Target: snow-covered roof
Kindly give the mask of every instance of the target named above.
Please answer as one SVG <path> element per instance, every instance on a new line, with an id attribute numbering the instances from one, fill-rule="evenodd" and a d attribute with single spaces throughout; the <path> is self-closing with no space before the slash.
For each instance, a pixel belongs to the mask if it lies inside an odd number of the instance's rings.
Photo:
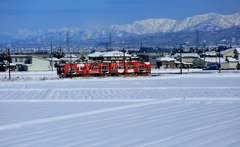
<path id="1" fill-rule="evenodd" d="M 32 64 L 22 64 L 22 66 L 32 66 Z"/>
<path id="2" fill-rule="evenodd" d="M 231 48 L 220 52 L 220 54 L 224 54 L 229 52 L 235 50 L 234 48 Z"/>
<path id="3" fill-rule="evenodd" d="M 124 56 L 124 53 L 122 52 L 116 51 L 113 51 L 109 52 L 105 52 L 105 53 L 100 55 L 100 57 L 117 57 Z M 126 53 L 125 54 L 126 57 L 131 57 L 131 55 Z"/>
<path id="4" fill-rule="evenodd" d="M 32 58 L 40 59 L 41 60 L 45 60 L 49 61 L 49 59 L 36 56 L 32 56 Z"/>
<path id="5" fill-rule="evenodd" d="M 219 57 L 215 57 L 209 58 L 211 57 L 206 57 L 205 60 L 205 62 L 211 62 L 215 63 L 215 62 L 219 63 Z M 226 62 L 225 61 L 225 59 L 224 58 L 220 58 L 220 63 Z M 200 58 L 203 60 L 204 60 L 204 58 Z"/>
<path id="6" fill-rule="evenodd" d="M 138 59 L 140 57 L 132 56 L 134 57 L 130 57 L 133 59 Z"/>
<path id="7" fill-rule="evenodd" d="M 68 58 L 60 58 L 60 60 L 69 61 L 70 61 L 70 60 L 69 56 Z M 79 58 L 74 57 L 70 59 L 73 61 L 71 62 L 73 62 L 79 59 Z"/>
<path id="8" fill-rule="evenodd" d="M 104 53 L 102 52 L 95 52 L 90 54 L 89 53 L 88 57 L 100 57 L 98 56 Z"/>
<path id="9" fill-rule="evenodd" d="M 123 58 L 124 54 L 123 52 L 115 51 L 111 51 L 109 52 L 96 52 L 88 55 L 88 57 L 118 57 L 122 56 Z M 131 55 L 126 53 L 125 54 L 126 57 L 131 57 Z"/>
<path id="10" fill-rule="evenodd" d="M 209 51 L 202 53 L 202 55 L 211 56 L 216 56 L 217 54 L 217 52 L 215 51 Z"/>
<path id="11" fill-rule="evenodd" d="M 175 60 L 174 63 L 179 63 L 180 65 L 181 62 L 177 60 Z"/>
<path id="12" fill-rule="evenodd" d="M 240 48 L 236 48 L 236 52 L 239 53 L 240 53 Z"/>
<path id="13" fill-rule="evenodd" d="M 182 57 L 195 57 L 199 58 L 200 56 L 196 53 L 182 53 Z M 179 57 L 180 55 L 180 53 L 177 53 L 173 56 L 175 57 Z"/>
<path id="14" fill-rule="evenodd" d="M 53 56 L 52 61 L 60 61 L 60 59 L 54 57 Z M 47 59 L 51 61 L 51 58 L 47 58 Z"/>
<path id="15" fill-rule="evenodd" d="M 76 55 L 72 54 L 67 54 L 63 57 L 67 57 L 65 58 L 70 57 L 70 55 L 73 57 L 78 57 Z"/>
<path id="16" fill-rule="evenodd" d="M 183 62 L 183 64 L 188 65 L 192 65 L 194 63 L 189 63 Z"/>
<path id="17" fill-rule="evenodd" d="M 238 62 L 238 60 L 236 60 L 236 59 L 231 57 L 227 57 L 227 60 L 230 62 Z"/>
<path id="18" fill-rule="evenodd" d="M 165 57 L 161 57 L 154 60 L 156 61 L 175 61 L 176 59 L 166 56 Z"/>
<path id="19" fill-rule="evenodd" d="M 10 57 L 27 57 L 27 55 L 10 55 Z"/>

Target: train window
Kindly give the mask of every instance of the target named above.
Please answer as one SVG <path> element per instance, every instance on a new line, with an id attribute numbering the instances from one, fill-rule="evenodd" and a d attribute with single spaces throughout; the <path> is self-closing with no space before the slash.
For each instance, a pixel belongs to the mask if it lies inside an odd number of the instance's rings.
<path id="1" fill-rule="evenodd" d="M 63 66 L 59 66 L 58 65 L 57 70 L 64 70 L 64 67 Z"/>
<path id="2" fill-rule="evenodd" d="M 84 70 L 84 67 L 79 67 L 79 70 Z"/>
<path id="3" fill-rule="evenodd" d="M 107 69 L 109 67 L 106 66 L 102 66 L 102 69 Z"/>

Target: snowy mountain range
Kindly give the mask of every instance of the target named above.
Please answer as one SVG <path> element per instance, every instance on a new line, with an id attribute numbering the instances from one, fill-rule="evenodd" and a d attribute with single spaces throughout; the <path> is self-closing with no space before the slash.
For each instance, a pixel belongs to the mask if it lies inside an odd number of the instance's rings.
<path id="1" fill-rule="evenodd" d="M 130 24 L 122 25 L 113 25 L 107 28 L 95 29 L 91 28 L 82 30 L 77 28 L 71 29 L 66 29 L 59 32 L 51 32 L 40 36 L 36 36 L 30 39 L 26 40 L 26 42 L 30 42 L 61 41 L 66 41 L 66 33 L 69 32 L 70 37 L 68 38 L 72 41 L 82 41 L 91 40 L 100 41 L 104 39 L 105 41 L 109 39 L 109 34 L 111 34 L 112 39 L 116 39 L 130 37 L 135 37 L 148 34 L 148 35 L 157 33 L 164 34 L 194 31 L 198 30 L 201 31 L 216 31 L 226 29 L 233 28 L 240 25 L 240 13 L 236 13 L 231 15 L 224 15 L 214 13 L 199 15 L 192 16 L 194 17 L 189 17 L 183 20 L 159 19 L 151 19 L 139 21 L 136 21 Z"/>

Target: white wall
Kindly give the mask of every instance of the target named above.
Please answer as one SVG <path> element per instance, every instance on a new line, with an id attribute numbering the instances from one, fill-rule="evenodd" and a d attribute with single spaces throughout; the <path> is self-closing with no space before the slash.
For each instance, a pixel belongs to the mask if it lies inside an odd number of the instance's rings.
<path id="1" fill-rule="evenodd" d="M 237 62 L 226 62 L 221 64 L 221 68 L 226 69 L 236 69 L 238 64 Z"/>
<path id="2" fill-rule="evenodd" d="M 28 66 L 28 71 L 49 71 L 50 69 L 50 61 L 49 61 L 45 59 L 43 59 L 32 57 L 32 65 Z"/>

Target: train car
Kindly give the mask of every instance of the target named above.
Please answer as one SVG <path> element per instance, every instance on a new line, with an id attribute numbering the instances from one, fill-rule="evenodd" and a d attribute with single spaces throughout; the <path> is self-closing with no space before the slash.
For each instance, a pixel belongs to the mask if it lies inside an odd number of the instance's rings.
<path id="1" fill-rule="evenodd" d="M 76 65 L 74 64 L 71 65 L 71 67 L 69 63 L 65 63 L 67 64 L 59 64 L 57 68 L 57 73 L 59 76 L 60 77 L 67 77 L 71 75 L 75 75 L 76 73 Z"/>
<path id="2" fill-rule="evenodd" d="M 141 62 L 140 61 L 139 66 L 140 73 L 145 73 L 150 74 L 151 72 L 151 63 L 149 62 Z"/>
<path id="3" fill-rule="evenodd" d="M 82 75 L 86 75 L 90 74 L 90 71 L 89 70 L 91 65 L 87 63 L 75 63 L 77 68 L 76 73 L 76 75 L 81 76 Z"/>
<path id="4" fill-rule="evenodd" d="M 151 65 L 150 63 L 142 62 L 118 62 L 116 63 L 111 63 L 110 66 L 110 73 L 114 75 L 115 74 L 124 74 L 141 73 L 147 73 L 151 72 Z"/>
<path id="5" fill-rule="evenodd" d="M 110 63 L 89 63 L 89 74 L 92 75 L 99 75 L 108 74 L 109 72 L 109 68 L 110 64 L 109 66 Z"/>
<path id="6" fill-rule="evenodd" d="M 112 75 L 131 74 L 144 74 L 146 75 L 150 73 L 151 71 L 151 64 L 148 62 L 116 62 L 114 63 L 103 62 L 99 63 L 74 63 L 70 65 L 69 63 L 63 64 L 59 64 L 59 66 L 57 68 L 57 74 L 61 77 L 80 76 L 95 76 Z"/>

